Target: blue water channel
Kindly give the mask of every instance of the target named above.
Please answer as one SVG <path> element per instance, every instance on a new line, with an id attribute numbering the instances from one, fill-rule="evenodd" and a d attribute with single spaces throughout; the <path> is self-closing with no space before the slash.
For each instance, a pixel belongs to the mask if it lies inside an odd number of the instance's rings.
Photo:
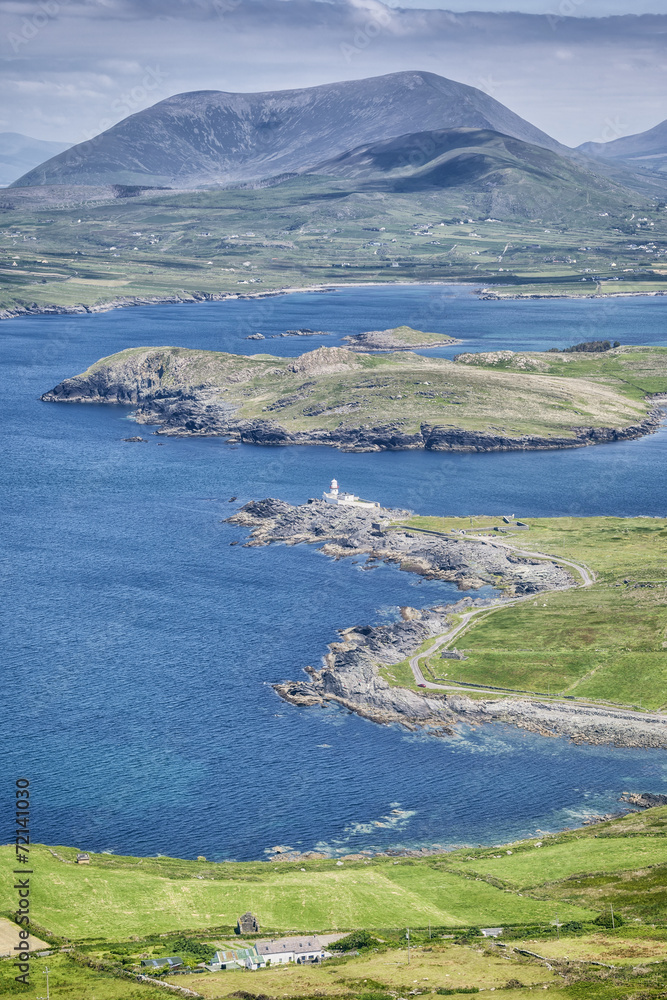
<path id="1" fill-rule="evenodd" d="M 246 548 L 229 544 L 245 535 L 222 520 L 247 499 L 274 495 L 296 503 L 320 494 L 334 474 L 346 489 L 422 513 L 549 515 L 568 514 L 665 515 L 666 431 L 636 441 L 569 451 L 463 455 L 414 452 L 347 455 L 328 448 L 270 449 L 229 445 L 218 439 L 158 439 L 143 427 L 144 445 L 121 441 L 137 431 L 122 407 L 44 404 L 38 395 L 101 357 L 130 346 L 170 344 L 251 353 L 294 355 L 352 333 L 404 324 L 459 336 L 465 344 L 442 351 L 545 348 L 602 338 L 637 344 L 667 344 L 666 299 L 482 301 L 469 289 L 453 286 L 393 286 L 194 305 L 143 307 L 93 316 L 25 317 L 0 325 L 2 554 L 3 683 L 0 732 L 0 842 L 10 840 L 13 781 L 28 775 L 34 791 L 34 840 L 116 852 L 249 859 L 278 844 L 337 853 L 390 847 L 493 843 L 578 823 L 588 814 L 613 809 L 622 790 L 666 791 L 667 765 L 663 752 L 579 746 L 493 725 L 441 740 L 367 722 L 336 708 L 300 709 L 281 703 L 269 685 L 318 662 L 338 628 L 392 619 L 399 605 L 425 606 L 457 597 L 452 585 L 425 581 L 387 566 L 368 572 L 356 560 L 331 561 L 311 547 Z M 332 332 L 327 337 L 283 338 L 276 335 L 299 326 Z M 263 332 L 266 343 L 244 339 Z"/>

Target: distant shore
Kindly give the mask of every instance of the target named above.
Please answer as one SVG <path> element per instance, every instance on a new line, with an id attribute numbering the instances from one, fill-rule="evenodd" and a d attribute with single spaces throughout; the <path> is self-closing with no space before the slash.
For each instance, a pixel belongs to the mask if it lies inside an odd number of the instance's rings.
<path id="1" fill-rule="evenodd" d="M 412 281 L 408 280 L 330 283 L 306 286 L 289 286 L 277 289 L 268 289 L 255 292 L 196 292 L 160 296 L 156 295 L 122 296 L 89 305 L 82 303 L 67 305 L 33 303 L 0 308 L 0 321 L 24 316 L 51 315 L 93 315 L 118 309 L 152 305 L 183 304 L 258 299 L 301 293 L 325 293 L 347 288 L 365 288 L 435 286 L 456 286 L 469 284 L 465 279 L 433 281 Z M 667 290 L 632 292 L 586 293 L 577 296 L 563 292 L 527 293 L 497 292 L 491 287 L 470 282 L 470 291 L 479 298 L 490 301 L 556 299 L 596 299 L 658 297 L 667 295 Z"/>

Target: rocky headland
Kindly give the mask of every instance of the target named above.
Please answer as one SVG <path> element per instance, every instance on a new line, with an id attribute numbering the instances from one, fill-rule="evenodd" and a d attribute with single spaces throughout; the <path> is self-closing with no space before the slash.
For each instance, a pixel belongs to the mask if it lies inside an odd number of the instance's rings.
<path id="1" fill-rule="evenodd" d="M 566 736 L 578 743 L 607 744 L 630 747 L 667 747 L 667 718 L 620 709 L 522 697 L 472 699 L 464 691 L 416 690 L 391 685 L 381 674 L 381 668 L 397 664 L 414 654 L 426 640 L 446 632 L 455 613 L 494 605 L 497 601 L 466 597 L 455 603 L 421 610 L 402 608 L 401 621 L 377 626 L 355 626 L 340 631 L 341 640 L 330 644 L 319 668 L 306 667 L 307 680 L 290 680 L 274 685 L 279 696 L 296 705 L 313 706 L 334 702 L 361 716 L 382 724 L 398 723 L 410 729 L 422 728 L 439 737 L 455 736 L 458 723 L 504 722 L 545 736 Z M 576 582 L 564 568 L 551 561 L 521 556 L 491 542 L 416 534 L 390 523 L 404 519 L 407 511 L 336 507 L 316 499 L 296 507 L 274 498 L 248 503 L 227 520 L 251 530 L 247 545 L 318 543 L 322 552 L 336 559 L 356 554 L 375 560 L 396 563 L 401 569 L 434 579 L 455 580 L 461 589 L 471 589 L 492 582 L 507 598 L 573 587 Z"/>
<path id="2" fill-rule="evenodd" d="M 315 498 L 297 507 L 277 498 L 249 502 L 227 520 L 231 523 L 251 529 L 248 547 L 280 543 L 291 545 L 305 543 L 318 544 L 324 554 L 337 559 L 357 555 L 366 556 L 371 563 L 380 561 L 397 564 L 401 570 L 418 574 L 427 578 L 455 582 L 462 591 L 489 585 L 497 587 L 507 596 L 518 596 L 571 587 L 576 583 L 570 573 L 555 563 L 521 556 L 494 543 L 416 533 L 402 527 L 391 527 L 392 523 L 405 520 L 411 513 L 406 510 L 332 505 Z M 427 615 L 419 625 L 414 620 L 411 624 L 419 631 L 426 627 Z M 429 636 L 425 633 L 417 645 Z"/>

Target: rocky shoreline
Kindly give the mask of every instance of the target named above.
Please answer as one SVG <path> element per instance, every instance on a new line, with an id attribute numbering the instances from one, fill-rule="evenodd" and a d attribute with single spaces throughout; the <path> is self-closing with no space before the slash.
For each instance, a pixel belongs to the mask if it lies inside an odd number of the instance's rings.
<path id="1" fill-rule="evenodd" d="M 537 435 L 514 436 L 424 423 L 412 434 L 397 423 L 378 425 L 342 426 L 333 429 L 317 428 L 312 430 L 290 431 L 276 421 L 259 419 L 237 419 L 225 406 L 206 398 L 205 390 L 201 395 L 187 394 L 147 401 L 137 408 L 136 418 L 139 423 L 159 425 L 158 434 L 173 436 L 223 436 L 233 443 L 272 446 L 329 446 L 345 452 L 370 452 L 408 450 L 419 450 L 474 453 L 539 450 L 558 450 L 637 439 L 657 431 L 663 417 L 662 409 L 654 408 L 641 423 L 619 428 L 578 427 L 573 437 L 545 437 Z M 41 398 L 50 401 L 55 399 L 56 388 Z"/>
<path id="2" fill-rule="evenodd" d="M 222 292 L 218 293 L 196 292 L 163 296 L 120 296 L 107 301 L 90 304 L 79 303 L 68 305 L 28 303 L 0 309 L 0 320 L 17 318 L 22 316 L 51 315 L 94 315 L 119 309 L 149 305 L 186 304 L 267 297 L 285 294 L 286 290 L 269 290 L 256 293 L 242 293 Z M 326 289 L 312 289 L 316 291 L 323 291 Z"/>
<path id="3" fill-rule="evenodd" d="M 461 692 L 430 690 L 424 693 L 390 685 L 379 672 L 412 656 L 427 639 L 445 632 L 453 614 L 496 602 L 466 597 L 452 605 L 433 607 L 425 610 L 403 609 L 402 620 L 388 625 L 351 627 L 340 631 L 341 641 L 330 644 L 319 669 L 305 667 L 309 679 L 284 681 L 273 687 L 284 700 L 303 707 L 335 703 L 378 724 L 399 724 L 411 730 L 423 729 L 439 737 L 455 737 L 457 725 L 501 722 L 549 737 L 566 736 L 576 743 L 609 744 L 621 747 L 667 748 L 667 718 L 628 710 L 520 697 L 473 700 Z M 316 543 L 324 553 L 335 558 L 358 554 L 377 561 L 394 562 L 406 571 L 455 582 L 464 590 L 492 582 L 510 597 L 574 587 L 574 579 L 556 563 L 519 556 L 490 542 L 418 535 L 389 527 L 389 521 L 404 518 L 407 511 L 334 507 L 316 499 L 296 508 L 275 498 L 248 503 L 230 518 L 228 522 L 251 529 L 247 545 Z"/>

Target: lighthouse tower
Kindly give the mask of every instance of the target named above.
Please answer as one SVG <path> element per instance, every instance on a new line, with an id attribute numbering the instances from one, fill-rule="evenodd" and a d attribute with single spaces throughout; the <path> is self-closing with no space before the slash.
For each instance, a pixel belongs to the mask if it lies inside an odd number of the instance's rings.
<path id="1" fill-rule="evenodd" d="M 329 491 L 324 491 L 322 495 L 326 503 L 342 506 L 350 506 L 374 508 L 379 508 L 380 504 L 377 502 L 363 500 L 351 493 L 344 491 L 340 491 L 337 479 L 332 479 Z"/>

